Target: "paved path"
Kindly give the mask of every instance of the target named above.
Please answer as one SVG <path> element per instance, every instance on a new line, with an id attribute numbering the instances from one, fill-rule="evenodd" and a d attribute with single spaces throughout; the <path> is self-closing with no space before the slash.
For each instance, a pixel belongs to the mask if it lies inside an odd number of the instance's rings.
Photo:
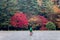
<path id="1" fill-rule="evenodd" d="M 58 31 L 54 32 L 56 31 L 52 32 L 54 31 L 33 31 L 33 35 L 32 36 L 28 35 L 30 34 L 29 31 L 0 31 L 0 40 L 60 40 L 60 32 Z"/>

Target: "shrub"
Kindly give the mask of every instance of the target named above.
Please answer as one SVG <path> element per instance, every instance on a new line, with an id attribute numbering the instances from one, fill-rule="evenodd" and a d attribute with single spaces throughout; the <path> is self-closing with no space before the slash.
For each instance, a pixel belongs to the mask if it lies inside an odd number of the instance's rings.
<path id="1" fill-rule="evenodd" d="M 46 28 L 48 28 L 50 30 L 55 30 L 56 28 L 55 24 L 53 22 L 49 22 L 46 24 Z"/>

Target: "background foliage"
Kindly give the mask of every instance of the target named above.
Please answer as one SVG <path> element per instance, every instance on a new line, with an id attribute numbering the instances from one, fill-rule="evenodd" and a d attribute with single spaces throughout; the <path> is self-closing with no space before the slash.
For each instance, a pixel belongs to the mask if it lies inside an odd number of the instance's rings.
<path id="1" fill-rule="evenodd" d="M 10 19 L 14 14 L 16 11 L 20 11 L 26 13 L 28 15 L 26 16 L 35 15 L 41 15 L 47 17 L 46 13 L 53 12 L 52 9 L 52 7 L 53 3 L 49 0 L 43 0 L 42 6 L 39 6 L 38 2 L 36 1 L 38 0 L 0 0 L 0 27 L 5 27 L 3 28 L 7 27 L 7 28 L 11 27 L 10 23 Z M 45 10 L 45 12 L 40 12 L 44 10 Z"/>

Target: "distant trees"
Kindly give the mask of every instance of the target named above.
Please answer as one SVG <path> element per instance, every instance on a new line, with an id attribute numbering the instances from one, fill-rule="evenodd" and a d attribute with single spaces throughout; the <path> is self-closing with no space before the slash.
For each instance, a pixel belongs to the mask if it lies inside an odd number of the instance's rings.
<path id="1" fill-rule="evenodd" d="M 37 1 L 38 0 L 0 0 L 0 27 L 5 27 L 3 28 L 8 27 L 8 28 L 11 27 L 10 22 L 10 18 L 14 15 L 16 11 L 20 11 L 25 13 L 25 15 L 26 13 L 28 17 L 31 15 L 40 15 L 46 17 L 47 16 L 48 18 L 48 14 L 51 14 L 49 12 L 53 13 L 53 12 L 52 8 L 53 4 L 50 0 L 42 0 L 42 5 L 40 7 L 39 5 Z"/>
<path id="2" fill-rule="evenodd" d="M 29 15 L 32 14 L 32 15 L 35 14 L 33 15 L 39 14 L 37 13 L 41 11 L 39 11 L 40 9 L 40 8 L 37 3 L 36 0 L 0 0 L 0 25 L 1 27 L 5 26 L 3 27 L 8 26 L 6 27 L 11 26 L 10 24 L 10 20 L 11 16 L 13 16 L 16 11 L 19 11 L 24 12 Z"/>

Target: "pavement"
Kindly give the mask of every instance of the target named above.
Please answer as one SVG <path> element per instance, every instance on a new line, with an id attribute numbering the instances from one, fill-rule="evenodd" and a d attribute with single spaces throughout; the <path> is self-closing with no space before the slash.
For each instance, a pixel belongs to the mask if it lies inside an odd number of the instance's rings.
<path id="1" fill-rule="evenodd" d="M 33 31 L 33 34 L 34 35 L 30 36 L 30 32 L 28 31 L 0 31 L 0 40 L 60 40 L 60 31 Z"/>

